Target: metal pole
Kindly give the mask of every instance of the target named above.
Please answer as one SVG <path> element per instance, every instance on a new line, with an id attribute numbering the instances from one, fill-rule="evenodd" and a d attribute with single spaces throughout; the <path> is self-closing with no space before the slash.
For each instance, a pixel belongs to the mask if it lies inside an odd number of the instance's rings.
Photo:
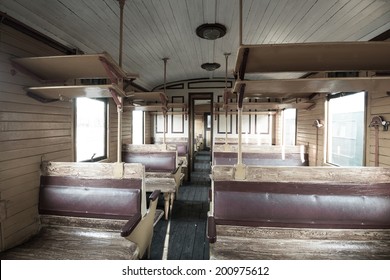
<path id="1" fill-rule="evenodd" d="M 117 162 L 122 162 L 122 125 L 123 107 L 119 105 L 117 106 L 118 124 L 118 129 L 117 138 L 118 136 L 117 145 Z M 123 102 L 122 100 L 121 103 Z"/>
<path id="2" fill-rule="evenodd" d="M 237 122 L 238 130 L 238 150 L 237 163 L 238 165 L 242 165 L 242 108 L 238 107 L 238 119 L 237 117 L 238 124 Z"/>
<path id="3" fill-rule="evenodd" d="M 163 111 L 164 125 L 163 140 L 163 144 L 166 144 L 166 139 L 167 121 L 167 113 L 165 110 Z M 164 64 L 164 94 L 166 94 L 166 76 L 167 62 L 169 58 L 163 58 Z"/>
<path id="4" fill-rule="evenodd" d="M 117 105 L 118 130 L 117 133 L 117 162 L 122 162 L 122 124 L 123 110 L 123 106 L 121 105 Z M 123 41 L 123 13 L 125 2 L 125 0 L 119 0 L 120 10 L 120 30 L 119 51 L 119 66 L 122 67 L 122 63 Z M 120 80 L 118 84 L 122 89 L 123 86 L 123 80 Z M 123 104 L 123 99 L 119 97 L 120 104 Z"/>
<path id="5" fill-rule="evenodd" d="M 119 50 L 119 66 L 122 67 L 122 62 L 123 44 L 123 13 L 125 2 L 127 0 L 117 0 L 119 1 L 120 9 L 120 33 Z"/>
<path id="6" fill-rule="evenodd" d="M 242 12 L 243 7 L 243 3 L 242 0 L 240 0 L 239 3 L 239 45 L 242 46 L 242 34 L 243 28 L 242 23 L 243 19 L 242 16 L 243 10 Z"/>
<path id="7" fill-rule="evenodd" d="M 232 53 L 224 53 L 225 57 L 225 94 L 227 94 L 227 84 L 228 66 L 228 56 Z M 225 148 L 227 148 L 228 140 L 227 141 L 228 137 L 227 127 L 228 125 L 228 117 L 227 108 L 225 108 Z"/>

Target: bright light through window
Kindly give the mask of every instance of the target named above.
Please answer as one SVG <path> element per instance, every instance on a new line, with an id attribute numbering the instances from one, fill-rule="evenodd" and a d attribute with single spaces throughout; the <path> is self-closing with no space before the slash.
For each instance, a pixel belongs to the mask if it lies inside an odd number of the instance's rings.
<path id="1" fill-rule="evenodd" d="M 144 131 L 143 126 L 143 111 L 133 111 L 132 118 L 133 116 L 132 127 L 132 143 L 135 144 L 143 144 L 143 135 Z"/>
<path id="2" fill-rule="evenodd" d="M 77 98 L 76 101 L 76 161 L 93 161 L 106 158 L 106 108 L 107 106 L 105 101 L 89 99 L 90 98 Z"/>
<path id="3" fill-rule="evenodd" d="M 362 166 L 364 157 L 364 142 L 365 124 L 364 120 L 365 112 L 365 92 L 359 92 L 359 93 L 348 95 L 343 97 L 335 98 L 329 100 L 328 139 L 328 162 L 340 166 Z"/>
<path id="4" fill-rule="evenodd" d="M 295 145 L 296 133 L 296 109 L 286 109 L 285 111 L 284 109 L 283 120 L 283 144 L 286 145 Z"/>

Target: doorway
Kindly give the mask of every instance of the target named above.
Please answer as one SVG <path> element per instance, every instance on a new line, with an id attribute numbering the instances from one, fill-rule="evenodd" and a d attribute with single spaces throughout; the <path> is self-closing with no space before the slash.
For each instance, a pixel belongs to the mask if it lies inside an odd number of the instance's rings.
<path id="1" fill-rule="evenodd" d="M 190 147 L 189 168 L 190 172 L 194 170 L 194 158 L 196 154 L 201 151 L 211 151 L 212 147 L 213 131 L 213 116 L 212 112 L 213 96 L 213 92 L 207 93 L 189 93 L 190 118 L 189 141 Z"/>

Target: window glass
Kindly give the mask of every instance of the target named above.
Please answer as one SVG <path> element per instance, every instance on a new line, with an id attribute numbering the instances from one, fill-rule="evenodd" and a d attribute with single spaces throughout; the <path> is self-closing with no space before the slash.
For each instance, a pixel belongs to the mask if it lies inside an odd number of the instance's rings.
<path id="1" fill-rule="evenodd" d="M 363 166 L 364 154 L 365 104 L 365 92 L 358 92 L 360 93 L 351 94 L 344 96 L 330 99 L 328 105 L 328 163 L 334 164 L 340 166 Z"/>
<path id="2" fill-rule="evenodd" d="M 290 108 L 292 109 L 288 109 L 284 110 L 283 119 L 283 144 L 286 145 L 295 145 L 296 139 L 296 109 Z"/>
<path id="3" fill-rule="evenodd" d="M 106 140 L 107 120 L 106 116 L 107 112 L 107 105 L 106 101 L 84 98 L 77 98 L 76 101 L 76 161 L 95 161 L 104 159 L 107 157 L 106 148 L 107 138 Z"/>
<path id="4" fill-rule="evenodd" d="M 133 111 L 132 114 L 132 143 L 135 144 L 143 144 L 144 136 L 143 138 L 144 130 L 143 111 Z"/>

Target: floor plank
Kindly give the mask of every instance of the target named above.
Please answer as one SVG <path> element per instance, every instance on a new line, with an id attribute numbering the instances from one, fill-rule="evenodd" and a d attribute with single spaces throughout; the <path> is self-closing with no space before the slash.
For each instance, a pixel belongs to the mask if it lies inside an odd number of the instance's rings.
<path id="1" fill-rule="evenodd" d="M 206 227 L 207 213 L 209 209 L 208 196 L 210 186 L 186 183 L 180 187 L 178 199 L 174 201 L 172 212 L 168 221 L 160 220 L 155 227 L 153 240 L 152 244 L 151 259 L 162 259 L 164 254 L 164 245 L 167 237 L 169 239 L 166 258 L 170 260 L 190 260 L 194 259 L 198 260 L 205 259 L 209 259 L 209 244 L 206 237 Z M 169 235 L 167 235 L 168 223 L 170 227 Z M 158 208 L 164 206 L 159 203 Z"/>

